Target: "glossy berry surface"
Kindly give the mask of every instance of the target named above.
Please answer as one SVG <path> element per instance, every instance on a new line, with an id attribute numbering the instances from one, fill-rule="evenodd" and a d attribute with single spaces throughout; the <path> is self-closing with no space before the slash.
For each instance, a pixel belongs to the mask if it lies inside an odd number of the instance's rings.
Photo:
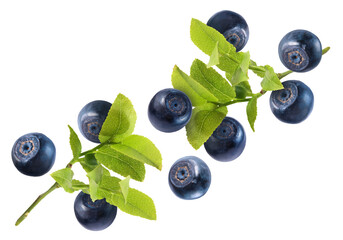
<path id="1" fill-rule="evenodd" d="M 209 168 L 205 162 L 199 158 L 194 156 L 187 156 L 178 160 L 174 163 L 170 169 L 169 174 L 169 185 L 174 194 L 179 197 L 183 199 L 190 200 L 199 198 L 203 196 L 208 190 L 210 186 L 211 182 L 211 173 Z"/>
<path id="2" fill-rule="evenodd" d="M 273 113 L 279 120 L 286 123 L 290 123 L 294 124 L 299 123 L 305 120 L 309 116 L 312 111 L 314 103 L 314 97 L 312 92 L 310 88 L 302 82 L 297 80 L 289 80 L 282 83 L 284 87 L 284 89 L 273 91 L 270 96 L 270 106 Z"/>
<path id="3" fill-rule="evenodd" d="M 12 150 L 12 160 L 16 168 L 22 173 L 29 176 L 41 176 L 48 172 L 53 166 L 55 161 L 56 151 L 54 144 L 48 137 L 41 133 L 30 133 L 20 137 L 14 144 Z"/>
<path id="4" fill-rule="evenodd" d="M 102 126 L 104 122 L 111 107 L 111 103 L 104 101 L 100 100 L 96 100 L 89 103 L 83 107 L 78 116 L 78 125 L 81 132 L 84 137 L 90 141 L 94 142 L 95 143 L 100 143 L 99 139 L 98 137 Z"/>
<path id="5" fill-rule="evenodd" d="M 305 72 L 309 71 L 313 69 L 318 65 L 321 60 L 322 54 L 322 46 L 320 41 L 317 36 L 310 32 L 306 30 L 294 30 L 285 35 L 282 39 L 279 44 L 278 51 L 280 59 L 284 66 L 293 71 L 298 72 Z"/>
<path id="6" fill-rule="evenodd" d="M 76 198 L 74 204 L 74 209 L 75 215 L 80 224 L 84 227 L 89 230 L 96 231 L 104 230 L 111 225 L 116 217 L 117 211 L 117 207 L 112 205 L 108 203 L 104 199 L 93 202 L 88 194 L 80 192 Z"/>
<path id="7" fill-rule="evenodd" d="M 223 34 L 227 41 L 235 46 L 237 52 L 243 49 L 248 41 L 249 35 L 249 29 L 247 24 L 245 20 L 242 16 L 237 13 L 228 10 L 224 10 L 215 14 L 208 20 L 207 25 L 214 28 L 222 34 Z"/>
<path id="8" fill-rule="evenodd" d="M 190 100 L 187 95 L 180 91 L 176 89 L 167 88 L 160 91 L 152 98 L 149 104 L 148 111 L 148 116 L 151 123 L 155 128 L 163 132 L 174 132 L 184 127 L 189 121 L 191 117 L 192 111 L 192 105 Z"/>
<path id="9" fill-rule="evenodd" d="M 240 156 L 244 149 L 246 144 L 246 137 L 244 129 L 242 125 L 238 121 L 233 118 L 229 117 L 225 117 L 222 122 L 213 133 L 210 137 L 205 143 L 204 146 L 207 152 L 210 156 L 216 160 L 225 162 L 234 160 Z"/>

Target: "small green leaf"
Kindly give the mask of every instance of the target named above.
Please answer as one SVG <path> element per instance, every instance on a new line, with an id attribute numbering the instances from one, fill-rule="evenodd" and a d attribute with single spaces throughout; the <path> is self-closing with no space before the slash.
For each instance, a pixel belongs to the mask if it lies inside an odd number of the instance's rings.
<path id="1" fill-rule="evenodd" d="M 130 187 L 128 191 L 126 203 L 122 193 L 120 189 L 119 183 L 121 180 L 115 177 L 104 176 L 99 189 L 99 197 L 105 198 L 107 202 L 118 207 L 122 211 L 135 216 L 139 216 L 151 220 L 156 220 L 156 209 L 153 201 L 150 197 L 143 193 L 135 189 L 131 188 Z"/>
<path id="2" fill-rule="evenodd" d="M 139 181 L 143 181 L 145 177 L 145 167 L 143 163 L 123 154 L 117 151 L 110 146 L 106 145 L 98 150 L 95 155 L 98 162 L 102 164 L 109 169 L 125 177 L 130 175 L 132 179 Z"/>
<path id="3" fill-rule="evenodd" d="M 222 34 L 215 29 L 211 27 L 208 26 L 200 21 L 196 19 L 192 19 L 191 21 L 191 25 L 190 30 L 191 39 L 196 46 L 206 54 L 210 56 L 217 45 L 218 45 L 218 49 L 219 53 L 223 54 L 228 53 L 233 49 L 235 50 L 234 46 L 228 42 Z"/>
<path id="4" fill-rule="evenodd" d="M 266 73 L 265 67 L 261 66 L 257 66 L 257 63 L 254 61 L 250 59 L 250 66 L 254 67 L 251 70 L 257 75 L 262 78 L 265 76 L 265 71 Z"/>
<path id="5" fill-rule="evenodd" d="M 92 200 L 93 201 L 99 199 L 98 191 L 100 183 L 101 183 L 103 176 L 108 176 L 110 175 L 109 171 L 104 168 L 100 165 L 98 165 L 95 169 L 88 173 L 87 176 L 89 180 L 89 193 Z"/>
<path id="6" fill-rule="evenodd" d="M 223 103 L 227 102 L 231 100 L 235 97 L 235 91 L 231 86 L 215 69 L 211 68 L 207 68 L 206 64 L 199 60 L 195 59 L 192 64 L 190 74 L 193 79 L 194 79 L 205 88 L 210 92 L 217 98 L 219 103 Z"/>
<path id="7" fill-rule="evenodd" d="M 248 81 L 244 81 L 242 82 L 241 82 L 237 85 L 235 86 L 236 98 L 241 99 L 245 99 L 247 95 L 248 96 L 252 96 L 252 92 L 251 87 Z"/>
<path id="8" fill-rule="evenodd" d="M 74 191 L 78 191 L 80 190 L 85 191 L 83 190 L 88 190 L 89 187 L 90 186 L 78 180 L 73 179 L 72 182 L 72 187 Z"/>
<path id="9" fill-rule="evenodd" d="M 227 113 L 227 109 L 225 106 L 221 107 L 218 107 L 214 104 L 207 104 L 193 109 L 192 116 L 190 122 L 186 125 L 187 137 L 189 142 L 193 148 L 198 149 L 202 146 L 204 142 L 206 142 L 225 117 Z"/>
<path id="10" fill-rule="evenodd" d="M 199 83 L 197 81 L 190 77 L 182 71 L 176 66 L 175 66 L 173 71 L 172 78 L 172 84 L 174 88 L 179 90 L 183 92 L 189 97 L 191 101 L 193 106 L 197 106 L 205 104 L 208 100 L 209 101 L 215 102 L 219 100 L 209 91 Z"/>
<path id="11" fill-rule="evenodd" d="M 63 168 L 52 173 L 51 175 L 54 180 L 67 192 L 70 193 L 74 192 L 74 190 L 72 184 L 72 179 L 74 174 L 72 170 L 69 168 Z"/>
<path id="12" fill-rule="evenodd" d="M 98 163 L 94 155 L 95 154 L 88 154 L 86 155 L 85 156 L 85 157 L 79 160 L 80 163 L 83 168 L 87 173 L 90 172 L 95 169 L 98 165 Z"/>
<path id="13" fill-rule="evenodd" d="M 115 100 L 110 109 L 107 117 L 105 121 L 102 126 L 99 136 L 99 140 L 103 143 L 107 141 L 119 142 L 126 137 L 132 134 L 134 129 L 137 117 L 136 118 L 136 113 L 130 100 L 122 94 L 118 94 L 117 98 Z"/>
<path id="14" fill-rule="evenodd" d="M 276 73 L 274 72 L 273 68 L 268 65 L 266 65 L 265 68 L 266 70 L 265 75 L 261 83 L 262 89 L 266 91 L 271 91 L 283 89 L 283 85 L 282 84 Z"/>
<path id="15" fill-rule="evenodd" d="M 119 183 L 121 190 L 124 200 L 125 204 L 127 203 L 127 198 L 129 190 L 129 182 L 131 178 L 129 177 L 131 176 L 127 176 L 127 177 L 119 182 Z"/>
<path id="16" fill-rule="evenodd" d="M 246 110 L 248 121 L 253 131 L 255 131 L 254 126 L 255 121 L 257 116 L 257 97 L 255 96 L 253 96 L 249 101 L 247 105 Z"/>
<path id="17" fill-rule="evenodd" d="M 81 143 L 77 135 L 74 130 L 73 130 L 71 126 L 68 125 L 70 132 L 70 145 L 72 150 L 73 156 L 73 160 L 76 161 L 79 157 L 80 156 L 82 147 L 81 148 Z"/>
<path id="18" fill-rule="evenodd" d="M 233 86 L 237 85 L 241 82 L 249 80 L 248 79 L 248 73 L 250 60 L 250 56 L 249 52 L 245 52 L 247 53 L 242 53 L 242 59 L 232 76 L 229 80 Z"/>
<path id="19" fill-rule="evenodd" d="M 124 155 L 131 158 L 136 160 L 150 165 L 160 170 L 162 169 L 162 157 L 160 152 L 157 148 L 149 139 L 142 136 L 136 135 L 131 135 L 123 140 L 121 143 L 111 145 L 112 148 Z"/>
<path id="20" fill-rule="evenodd" d="M 214 49 L 213 50 L 212 54 L 210 55 L 210 59 L 208 64 L 207 65 L 208 69 L 209 68 L 213 66 L 218 65 L 220 60 L 219 61 L 219 56 L 220 54 L 218 48 L 218 46 L 219 42 L 217 42 Z"/>

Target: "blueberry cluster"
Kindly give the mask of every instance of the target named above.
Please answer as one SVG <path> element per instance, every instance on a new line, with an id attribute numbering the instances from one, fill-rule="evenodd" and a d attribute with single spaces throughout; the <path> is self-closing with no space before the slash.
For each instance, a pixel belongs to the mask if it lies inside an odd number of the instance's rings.
<path id="1" fill-rule="evenodd" d="M 158 92 L 151 100 L 148 109 L 148 114 L 151 124 L 157 129 L 164 132 L 172 132 L 177 131 L 187 125 L 192 116 L 192 103 L 184 92 L 174 89 L 165 89 Z M 319 64 L 322 54 L 322 48 L 319 39 L 311 32 L 304 30 L 295 30 L 285 35 L 280 42 L 278 50 L 281 62 L 290 70 L 288 74 L 293 71 L 298 72 L 306 72 L 312 70 Z M 310 114 L 313 108 L 314 99 L 313 94 L 309 87 L 300 81 L 296 80 L 289 80 L 282 83 L 283 89 L 272 92 L 270 96 L 270 105 L 272 113 L 280 120 L 287 123 L 299 123 L 306 119 Z M 171 168 L 169 174 L 169 184 L 172 191 L 179 197 L 185 199 L 195 199 L 204 195 L 210 186 L 211 178 L 210 170 L 204 161 L 194 156 L 189 156 L 177 160 Z M 204 144 L 205 149 L 210 156 L 214 159 L 223 162 L 231 161 L 239 157 L 242 153 L 246 144 L 246 135 L 243 126 L 234 118 L 226 116 L 220 124 Z M 247 23 L 241 15 L 232 11 L 223 10 L 215 14 L 208 20 L 207 25 L 215 29 L 223 35 L 227 41 L 233 45 L 237 52 L 241 51 L 247 43 L 249 36 L 249 28 Z M 236 92 L 237 100 L 239 97 L 239 92 Z"/>
<path id="2" fill-rule="evenodd" d="M 29 176 L 41 176 L 47 173 L 52 167 L 55 161 L 56 151 L 54 144 L 48 137 L 41 133 L 30 133 L 22 136 L 14 143 L 12 150 L 12 160 L 16 168 L 22 173 Z M 117 213 L 117 207 L 107 203 L 104 199 L 93 202 L 88 194 L 81 192 L 76 198 L 74 204 L 74 208 L 75 216 L 82 226 L 90 230 L 102 230 L 111 225 L 115 218 Z M 111 107 L 111 103 L 99 100 L 90 102 L 83 107 L 78 116 L 78 126 L 83 136 L 90 141 L 97 143 L 101 143 L 100 142 L 98 137 L 102 126 Z"/>

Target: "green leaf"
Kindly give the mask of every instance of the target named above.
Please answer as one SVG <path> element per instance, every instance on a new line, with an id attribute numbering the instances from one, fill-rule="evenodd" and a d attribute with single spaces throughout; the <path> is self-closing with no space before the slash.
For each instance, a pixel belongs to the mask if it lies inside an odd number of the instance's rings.
<path id="1" fill-rule="evenodd" d="M 73 130 L 71 126 L 68 125 L 70 132 L 70 144 L 73 155 L 73 160 L 75 160 L 76 161 L 79 157 L 80 156 L 82 147 L 81 148 L 81 143 L 77 135 L 74 130 Z"/>
<path id="2" fill-rule="evenodd" d="M 145 167 L 143 163 L 123 154 L 115 150 L 111 146 L 105 145 L 96 152 L 95 156 L 98 162 L 102 164 L 109 169 L 125 177 L 130 175 L 132 179 L 139 181 L 143 181 L 145 176 Z"/>
<path id="3" fill-rule="evenodd" d="M 189 97 L 191 101 L 193 106 L 197 106 L 205 104 L 207 101 L 211 101 L 215 102 L 218 100 L 215 96 L 199 83 L 179 69 L 176 65 L 173 70 L 172 79 L 172 84 L 174 88 L 179 90 L 183 92 Z"/>
<path id="4" fill-rule="evenodd" d="M 265 67 L 261 66 L 257 66 L 257 63 L 254 61 L 250 59 L 250 66 L 255 67 L 251 69 L 255 74 L 262 78 L 265 76 Z"/>
<path id="5" fill-rule="evenodd" d="M 257 116 L 257 97 L 255 96 L 253 96 L 249 101 L 247 105 L 246 110 L 248 121 L 253 131 L 255 131 L 254 126 L 255 121 Z"/>
<path id="6" fill-rule="evenodd" d="M 118 94 L 117 98 L 115 100 L 110 109 L 107 117 L 105 121 L 102 126 L 99 136 L 99 140 L 103 143 L 107 141 L 119 142 L 126 137 L 132 134 L 134 129 L 137 117 L 136 118 L 136 113 L 130 100 L 122 94 Z"/>
<path id="7" fill-rule="evenodd" d="M 74 174 L 72 170 L 69 168 L 63 168 L 52 173 L 51 176 L 66 192 L 70 193 L 74 192 L 74 190 L 72 184 L 72 179 Z"/>
<path id="8" fill-rule="evenodd" d="M 227 102 L 231 100 L 235 97 L 235 91 L 227 81 L 217 71 L 212 68 L 207 68 L 206 64 L 199 60 L 195 59 L 192 64 L 190 74 L 193 79 L 194 79 L 204 87 L 210 92 L 217 98 L 219 103 L 223 103 Z"/>
<path id="9" fill-rule="evenodd" d="M 241 82 L 249 80 L 248 79 L 248 74 L 250 59 L 250 54 L 249 52 L 243 53 L 242 51 L 241 55 L 242 55 L 241 61 L 235 70 L 235 71 L 230 79 L 230 77 L 228 78 L 231 83 L 233 86 L 237 85 Z M 230 73 L 227 73 L 227 77 L 228 75 Z"/>
<path id="10" fill-rule="evenodd" d="M 89 180 L 89 193 L 92 200 L 93 201 L 99 199 L 98 191 L 100 183 L 101 183 L 103 176 L 108 176 L 110 175 L 109 171 L 104 168 L 100 165 L 98 165 L 95 169 L 88 173 L 87 176 Z"/>
<path id="11" fill-rule="evenodd" d="M 131 178 L 129 177 L 131 176 L 127 176 L 127 177 L 119 182 L 120 188 L 124 199 L 125 205 L 127 202 L 127 198 L 129 190 L 129 182 Z"/>
<path id="12" fill-rule="evenodd" d="M 87 173 L 90 172 L 95 169 L 98 165 L 98 163 L 94 155 L 95 154 L 88 154 L 86 155 L 85 156 L 85 157 L 79 160 L 80 163 L 83 168 Z"/>
<path id="13" fill-rule="evenodd" d="M 191 25 L 190 30 L 191 39 L 196 46 L 206 54 L 208 55 L 212 55 L 214 48 L 215 50 L 216 45 L 218 45 L 218 50 L 220 54 L 230 53 L 229 52 L 234 49 L 235 52 L 235 47 L 227 41 L 223 35 L 215 29 L 211 27 L 208 26 L 200 21 L 196 19 L 192 19 L 191 21 Z"/>
<path id="14" fill-rule="evenodd" d="M 147 138 L 142 136 L 136 135 L 131 135 L 123 140 L 120 144 L 114 144 L 110 146 L 118 152 L 126 156 L 136 160 L 150 165 L 160 170 L 162 169 L 162 157 L 160 152 L 156 146 Z"/>
<path id="15" fill-rule="evenodd" d="M 241 82 L 237 85 L 235 86 L 236 98 L 241 99 L 245 99 L 247 95 L 248 96 L 252 96 L 252 92 L 251 87 L 248 81 L 244 81 L 242 82 Z"/>
<path id="16" fill-rule="evenodd" d="M 135 216 L 139 216 L 151 220 L 156 220 L 156 209 L 153 201 L 150 197 L 143 193 L 133 188 L 129 188 L 127 196 L 126 203 L 122 193 L 120 189 L 119 183 L 121 180 L 115 177 L 104 176 L 99 189 L 99 195 L 101 198 L 105 198 L 107 202 L 118 207 L 122 211 Z"/>
<path id="17" fill-rule="evenodd" d="M 219 64 L 220 62 L 219 58 L 220 54 L 218 48 L 218 46 L 219 42 L 217 42 L 214 49 L 213 50 L 212 54 L 210 55 L 210 59 L 208 64 L 207 65 L 208 68 Z"/>
<path id="18" fill-rule="evenodd" d="M 273 68 L 268 65 L 266 65 L 265 68 L 266 70 L 265 75 L 261 83 L 262 89 L 266 91 L 271 91 L 283 89 L 283 85 L 282 84 L 276 73 L 274 72 Z"/>
<path id="19" fill-rule="evenodd" d="M 80 190 L 85 191 L 85 190 L 87 191 L 89 187 L 90 186 L 78 180 L 73 179 L 72 182 L 72 187 L 74 191 L 78 191 Z"/>
<path id="20" fill-rule="evenodd" d="M 218 107 L 214 104 L 207 104 L 193 109 L 192 116 L 190 122 L 186 125 L 187 137 L 189 142 L 194 149 L 199 149 L 202 145 L 209 138 L 225 117 L 227 113 L 227 109 L 225 106 L 221 107 Z"/>

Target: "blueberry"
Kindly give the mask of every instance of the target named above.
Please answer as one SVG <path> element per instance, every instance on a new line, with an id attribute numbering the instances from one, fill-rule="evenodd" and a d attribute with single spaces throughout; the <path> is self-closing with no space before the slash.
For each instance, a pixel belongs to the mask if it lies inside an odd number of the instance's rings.
<path id="1" fill-rule="evenodd" d="M 247 24 L 245 20 L 242 16 L 232 11 L 224 10 L 215 14 L 208 20 L 207 25 L 215 29 L 225 36 L 228 42 L 229 42 L 235 46 L 237 52 L 243 49 L 247 42 L 249 37 L 249 29 Z"/>
<path id="2" fill-rule="evenodd" d="M 210 137 L 205 143 L 204 146 L 207 152 L 210 156 L 216 160 L 225 162 L 234 160 L 240 156 L 244 149 L 246 144 L 246 137 L 244 129 L 242 125 L 238 121 L 233 118 L 229 117 L 225 117 L 221 123 L 216 129 Z"/>
<path id="3" fill-rule="evenodd" d="M 321 60 L 322 54 L 322 46 L 320 41 L 317 36 L 310 32 L 305 30 L 294 30 L 285 35 L 282 39 L 279 44 L 278 51 L 280 59 L 284 66 L 293 71 L 298 72 L 305 72 L 309 71 L 313 69 L 318 65 Z"/>
<path id="4" fill-rule="evenodd" d="M 210 170 L 204 161 L 194 156 L 188 156 L 180 159 L 175 162 L 170 169 L 169 174 L 169 185 L 171 189 L 175 194 L 177 196 L 183 199 L 190 200 L 199 198 L 203 196 L 208 190 L 211 183 L 211 174 Z"/>
<path id="5" fill-rule="evenodd" d="M 22 173 L 29 176 L 41 176 L 48 172 L 53 166 L 55 161 L 56 151 L 55 147 L 52 141 L 48 137 L 41 133 L 30 133 L 20 137 L 14 144 L 12 150 L 12 160 L 16 168 Z"/>
<path id="6" fill-rule="evenodd" d="M 111 107 L 111 103 L 104 101 L 100 100 L 96 100 L 89 103 L 84 106 L 80 112 L 78 116 L 78 125 L 81 132 L 84 137 L 90 141 L 97 143 L 101 143 L 100 142 L 98 137 L 102 126 L 104 122 Z"/>
<path id="7" fill-rule="evenodd" d="M 97 231 L 103 230 L 110 226 L 113 222 L 116 217 L 117 211 L 117 207 L 110 204 L 105 201 L 105 199 L 97 200 L 94 202 L 91 200 L 90 195 L 82 192 L 80 192 L 76 198 L 74 204 L 74 209 L 75 215 L 80 224 L 88 230 Z"/>
<path id="8" fill-rule="evenodd" d="M 291 124 L 299 123 L 306 119 L 312 111 L 314 102 L 314 97 L 312 92 L 310 88 L 302 82 L 297 80 L 290 80 L 283 82 L 284 89 L 273 91 L 270 96 L 270 106 L 273 113 L 280 121 L 287 123 L 293 123 Z"/>
<path id="9" fill-rule="evenodd" d="M 190 100 L 187 95 L 180 91 L 176 89 L 168 88 L 170 89 L 164 89 L 158 92 L 151 100 L 148 109 L 148 116 L 151 123 L 155 128 L 163 132 L 174 132 L 179 130 L 185 126 L 189 121 L 191 117 L 192 111 L 192 105 Z"/>

